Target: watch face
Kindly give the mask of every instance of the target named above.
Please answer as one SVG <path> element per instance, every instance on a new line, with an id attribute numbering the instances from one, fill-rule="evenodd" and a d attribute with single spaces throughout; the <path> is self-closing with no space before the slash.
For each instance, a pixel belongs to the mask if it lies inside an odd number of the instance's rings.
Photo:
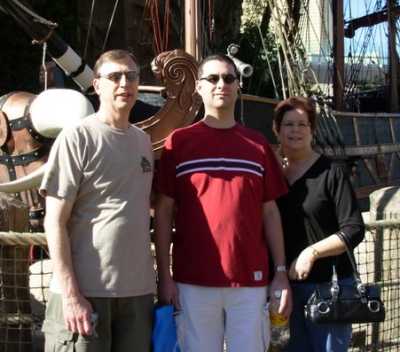
<path id="1" fill-rule="evenodd" d="M 286 271 L 286 266 L 280 265 L 282 266 L 277 266 L 276 268 L 276 272 L 286 272 L 287 270 Z"/>

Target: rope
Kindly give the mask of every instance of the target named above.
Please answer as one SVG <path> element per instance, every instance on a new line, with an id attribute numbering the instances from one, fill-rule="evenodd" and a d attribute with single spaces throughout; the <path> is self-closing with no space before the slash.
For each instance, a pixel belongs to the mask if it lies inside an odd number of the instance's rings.
<path id="1" fill-rule="evenodd" d="M 47 244 L 46 235 L 40 232 L 34 233 L 26 232 L 22 233 L 10 231 L 11 232 L 0 232 L 0 245 L 11 246 L 31 246 L 29 245 L 46 246 Z"/>
<path id="2" fill-rule="evenodd" d="M 163 31 L 164 29 L 164 34 L 162 50 L 165 51 L 168 49 L 169 43 L 169 37 L 170 17 L 171 17 L 170 10 L 170 0 L 166 0 L 165 4 L 164 15 L 164 26 Z"/>
<path id="3" fill-rule="evenodd" d="M 112 14 L 110 19 L 108 28 L 106 34 L 103 44 L 102 48 L 102 52 L 104 52 L 108 39 L 110 33 L 111 27 L 113 23 L 115 15 L 119 2 L 119 0 L 116 0 L 114 4 L 114 6 Z"/>
<path id="4" fill-rule="evenodd" d="M 44 90 L 47 90 L 48 82 L 48 70 L 46 64 L 46 58 L 47 46 L 47 42 L 44 42 L 43 44 L 42 61 L 42 67 L 44 75 Z"/>
<path id="5" fill-rule="evenodd" d="M 153 37 L 156 56 L 162 52 L 167 50 L 169 45 L 169 34 L 170 26 L 171 8 L 170 1 L 168 0 L 165 1 L 164 16 L 163 28 L 161 28 L 160 18 L 159 13 L 160 13 L 158 4 L 158 0 L 146 0 L 145 8 L 149 11 L 152 24 L 153 32 Z"/>
<path id="6" fill-rule="evenodd" d="M 32 245 L 45 246 L 47 245 L 46 234 L 41 232 L 32 233 L 28 232 L 21 233 L 17 232 L 10 231 L 8 232 L 0 232 L 0 245 L 13 246 L 28 246 Z M 400 228 L 400 219 L 383 220 L 371 221 L 365 222 L 365 226 L 368 231 L 373 229 L 380 228 Z"/>
<path id="7" fill-rule="evenodd" d="M 83 55 L 83 60 L 86 61 L 87 57 L 87 53 L 89 41 L 89 39 L 92 27 L 94 14 L 94 10 L 96 2 L 96 0 L 92 0 L 92 2 L 89 20 L 88 25 L 87 33 L 86 37 L 84 50 Z"/>
<path id="8" fill-rule="evenodd" d="M 212 42 L 214 39 L 215 28 L 214 15 L 214 1 L 212 0 L 208 0 L 208 24 L 209 40 Z"/>
<path id="9" fill-rule="evenodd" d="M 279 99 L 279 94 L 277 86 L 275 79 L 275 76 L 272 69 L 270 62 L 267 48 L 265 42 L 262 32 L 260 24 L 257 24 L 257 28 L 259 33 L 260 39 L 263 49 L 265 58 L 267 63 L 268 69 L 271 79 L 274 89 L 275 98 L 278 99 Z"/>
<path id="10" fill-rule="evenodd" d="M 4 314 L 6 315 L 0 314 L 0 324 L 5 325 L 5 324 L 10 325 L 18 325 L 20 324 L 25 325 L 29 325 L 33 323 L 32 315 L 28 314 L 23 314 L 19 313 L 13 314 L 8 313 Z"/>
<path id="11" fill-rule="evenodd" d="M 12 0 L 12 2 L 25 12 L 33 17 L 36 21 L 45 25 L 51 28 L 55 28 L 58 27 L 58 24 L 54 22 L 52 22 L 40 16 L 34 12 L 30 10 L 30 9 L 22 4 L 17 0 Z"/>
<path id="12" fill-rule="evenodd" d="M 369 221 L 365 223 L 365 226 L 367 230 L 370 230 L 378 228 L 399 228 L 400 230 L 400 219 L 396 219 L 398 220 L 385 220 Z"/>

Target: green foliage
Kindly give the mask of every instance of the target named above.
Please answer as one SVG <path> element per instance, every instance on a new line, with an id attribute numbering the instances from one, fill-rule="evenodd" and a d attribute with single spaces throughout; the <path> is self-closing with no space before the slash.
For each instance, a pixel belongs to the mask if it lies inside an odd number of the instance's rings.
<path id="1" fill-rule="evenodd" d="M 266 5 L 266 0 L 243 1 L 243 10 L 239 58 L 243 61 L 252 65 L 254 69 L 253 75 L 245 81 L 245 89 L 246 93 L 256 95 L 277 98 L 277 92 L 275 92 L 271 75 L 274 75 L 275 81 L 278 86 L 278 93 L 280 90 L 278 79 L 279 75 L 277 57 L 277 48 L 274 37 L 271 33 L 266 19 L 268 14 L 268 9 Z M 268 59 L 272 69 L 270 72 L 268 65 Z"/>
<path id="2" fill-rule="evenodd" d="M 243 33 L 255 26 L 260 25 L 262 20 L 262 16 L 267 5 L 267 0 L 244 0 L 242 4 L 242 8 L 243 12 L 242 11 L 241 26 L 241 32 Z"/>

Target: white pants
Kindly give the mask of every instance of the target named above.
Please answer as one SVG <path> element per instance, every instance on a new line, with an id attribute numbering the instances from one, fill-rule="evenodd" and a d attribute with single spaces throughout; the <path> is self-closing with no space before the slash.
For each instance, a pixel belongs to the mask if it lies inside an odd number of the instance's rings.
<path id="1" fill-rule="evenodd" d="M 258 287 L 224 288 L 199 286 L 177 283 L 181 308 L 180 312 L 176 316 L 178 339 L 182 352 L 223 352 L 224 338 L 228 352 L 265 352 L 269 344 L 270 336 L 269 314 L 266 308 L 267 287 Z"/>

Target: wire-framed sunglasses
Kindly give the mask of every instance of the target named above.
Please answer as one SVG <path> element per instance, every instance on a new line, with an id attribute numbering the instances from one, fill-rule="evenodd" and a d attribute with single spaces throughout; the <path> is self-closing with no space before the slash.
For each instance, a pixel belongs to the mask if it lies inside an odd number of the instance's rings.
<path id="1" fill-rule="evenodd" d="M 132 70 L 130 71 L 117 71 L 102 75 L 99 75 L 99 77 L 108 79 L 109 80 L 115 83 L 119 83 L 123 75 L 124 77 L 125 75 L 125 79 L 130 82 L 132 82 L 138 79 L 139 75 L 140 74 L 136 71 Z"/>
<path id="2" fill-rule="evenodd" d="M 237 78 L 235 75 L 231 74 L 220 74 L 222 75 L 215 74 L 211 74 L 205 77 L 202 77 L 198 80 L 205 80 L 211 83 L 212 84 L 216 84 L 218 83 L 221 78 L 225 84 L 232 84 Z"/>

